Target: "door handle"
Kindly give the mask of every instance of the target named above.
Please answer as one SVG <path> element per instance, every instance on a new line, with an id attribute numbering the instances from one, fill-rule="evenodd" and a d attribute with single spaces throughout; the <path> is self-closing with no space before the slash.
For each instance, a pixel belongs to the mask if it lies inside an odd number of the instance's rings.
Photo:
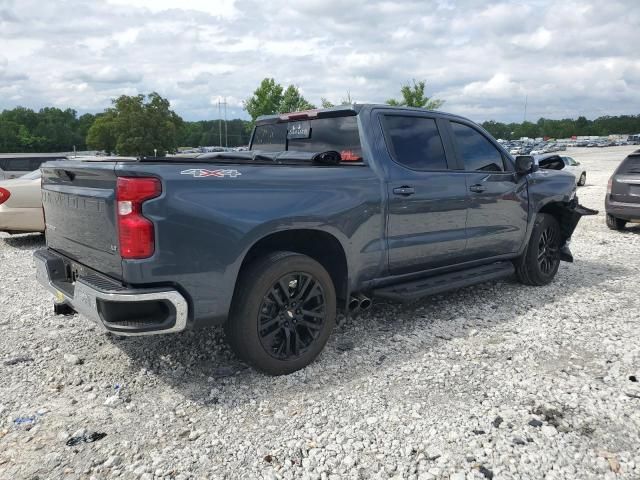
<path id="1" fill-rule="evenodd" d="M 481 193 L 485 191 L 487 187 L 481 184 L 476 184 L 469 187 L 469 190 L 476 193 Z"/>
<path id="2" fill-rule="evenodd" d="M 405 196 L 409 196 L 414 194 L 415 192 L 414 188 L 409 186 L 400 186 L 402 187 L 397 187 L 393 189 L 393 193 L 397 195 Z"/>

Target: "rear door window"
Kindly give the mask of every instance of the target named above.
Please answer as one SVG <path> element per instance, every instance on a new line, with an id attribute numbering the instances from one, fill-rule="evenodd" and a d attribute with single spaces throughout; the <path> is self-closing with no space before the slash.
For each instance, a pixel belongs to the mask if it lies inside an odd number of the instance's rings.
<path id="1" fill-rule="evenodd" d="M 427 171 L 432 170 L 446 170 L 448 166 L 442 140 L 435 120 L 431 118 L 413 116 L 385 115 L 383 119 L 383 126 L 388 149 L 395 162 L 410 169 Z"/>
<path id="2" fill-rule="evenodd" d="M 256 126 L 251 149 L 273 152 L 286 151 L 315 152 L 338 151 L 344 160 L 361 160 L 362 154 L 357 120 L 356 116 L 344 116 L 342 117 L 323 118 L 272 124 L 260 125 Z"/>
<path id="3" fill-rule="evenodd" d="M 465 170 L 472 171 L 503 172 L 504 168 L 503 160 L 501 152 L 483 135 L 478 131 L 466 125 L 456 122 L 450 122 L 455 146 L 457 154 L 464 164 Z"/>

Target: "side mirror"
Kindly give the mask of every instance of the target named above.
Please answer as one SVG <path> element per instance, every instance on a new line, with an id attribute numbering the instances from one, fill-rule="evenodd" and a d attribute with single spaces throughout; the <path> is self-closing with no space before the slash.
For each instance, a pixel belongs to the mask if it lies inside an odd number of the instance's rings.
<path id="1" fill-rule="evenodd" d="M 535 164 L 533 156 L 527 155 L 518 155 L 515 160 L 516 168 L 516 172 L 521 175 L 525 175 L 532 172 Z"/>

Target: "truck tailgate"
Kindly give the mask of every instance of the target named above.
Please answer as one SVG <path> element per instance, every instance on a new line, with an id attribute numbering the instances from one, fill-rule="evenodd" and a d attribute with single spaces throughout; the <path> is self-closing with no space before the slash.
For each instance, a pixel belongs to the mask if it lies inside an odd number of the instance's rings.
<path id="1" fill-rule="evenodd" d="M 77 161 L 61 161 L 42 166 L 42 194 L 45 217 L 47 246 L 84 265 L 93 268 L 117 279 L 122 279 L 122 269 L 121 258 L 118 251 L 118 236 L 116 224 L 115 193 L 117 178 L 114 171 L 115 162 L 99 162 L 85 163 Z"/>

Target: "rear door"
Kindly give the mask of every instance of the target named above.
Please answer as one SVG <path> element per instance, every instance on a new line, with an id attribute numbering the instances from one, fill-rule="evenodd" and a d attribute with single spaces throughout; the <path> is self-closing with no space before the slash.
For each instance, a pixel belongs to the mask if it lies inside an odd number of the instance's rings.
<path id="1" fill-rule="evenodd" d="M 387 229 L 388 262 L 390 274 L 407 273 L 459 263 L 466 247 L 465 227 L 466 215 L 466 188 L 464 176 L 450 170 L 448 147 L 441 137 L 442 120 L 425 113 L 400 111 L 396 113 L 380 113 L 378 117 L 382 126 L 388 155 L 387 191 L 388 199 Z"/>
<path id="2" fill-rule="evenodd" d="M 464 170 L 465 187 L 469 194 L 466 222 L 467 244 L 465 255 L 468 260 L 479 260 L 517 252 L 522 244 L 526 231 L 528 216 L 528 193 L 526 179 L 516 175 L 511 161 L 486 134 L 469 122 L 453 120 L 447 123 L 458 163 Z"/>
<path id="3" fill-rule="evenodd" d="M 114 171 L 114 163 L 89 163 L 73 161 L 60 161 L 42 167 L 42 195 L 45 218 L 47 246 L 82 264 L 100 271 L 115 278 L 121 278 L 122 272 L 121 258 L 118 251 L 118 237 L 116 223 L 115 193 L 117 178 Z"/>

